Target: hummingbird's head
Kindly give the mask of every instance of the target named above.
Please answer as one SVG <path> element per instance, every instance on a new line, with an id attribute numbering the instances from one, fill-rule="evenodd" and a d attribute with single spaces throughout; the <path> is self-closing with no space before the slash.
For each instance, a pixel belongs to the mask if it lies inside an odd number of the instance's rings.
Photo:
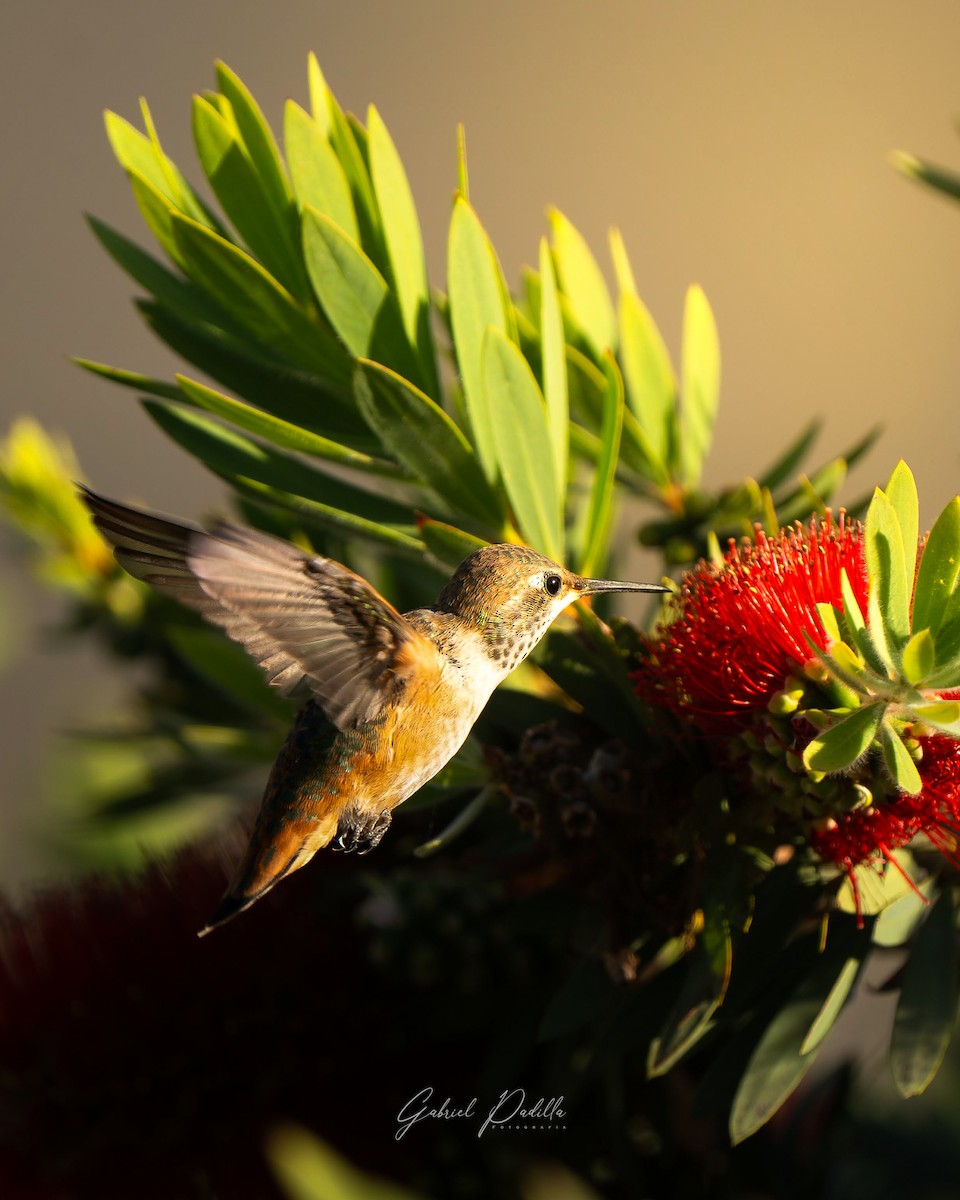
<path id="1" fill-rule="evenodd" d="M 526 657 L 563 610 L 579 598 L 604 592 L 662 592 L 668 590 L 660 585 L 584 578 L 564 568 L 538 552 L 524 546 L 502 544 L 485 546 L 463 561 L 440 594 L 435 608 L 460 617 L 480 633 L 490 656 L 506 673 Z"/>

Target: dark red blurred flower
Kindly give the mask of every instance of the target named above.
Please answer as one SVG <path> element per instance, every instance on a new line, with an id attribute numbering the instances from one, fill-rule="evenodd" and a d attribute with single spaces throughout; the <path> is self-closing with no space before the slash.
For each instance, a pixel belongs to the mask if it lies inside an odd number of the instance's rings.
<path id="1" fill-rule="evenodd" d="M 728 733 L 741 731 L 812 655 L 804 635 L 809 634 L 821 649 L 828 643 L 815 607 L 818 602 L 841 602 L 841 571 L 845 568 L 862 609 L 866 611 L 867 589 L 861 526 L 841 516 L 835 524 L 829 514 L 803 527 L 798 524 L 770 538 L 758 527 L 755 541 L 730 546 L 720 566 L 702 563 L 687 575 L 682 586 L 677 617 L 649 647 L 650 653 L 635 676 L 638 695 L 655 705 L 664 706 L 705 733 Z"/>
<path id="2" fill-rule="evenodd" d="M 315 1130 L 362 1167 L 389 1173 L 405 1166 L 393 1140 L 394 1115 L 417 1082 L 457 1063 L 457 1051 L 411 1038 L 404 1028 L 405 991 L 369 967 L 367 941 L 354 916 L 358 889 L 341 860 L 331 857 L 322 876 L 294 879 L 234 924 L 201 941 L 195 934 L 225 884 L 219 856 L 196 848 L 126 881 L 95 878 L 41 895 L 24 913 L 0 912 L 0 1196 L 14 1200 L 161 1200 L 219 1197 L 267 1199 L 281 1195 L 262 1154 L 265 1137 L 277 1122 L 291 1120 Z"/>

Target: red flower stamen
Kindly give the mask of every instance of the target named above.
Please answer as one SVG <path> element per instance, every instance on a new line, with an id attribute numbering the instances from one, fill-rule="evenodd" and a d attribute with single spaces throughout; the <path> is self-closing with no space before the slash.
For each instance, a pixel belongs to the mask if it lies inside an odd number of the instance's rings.
<path id="1" fill-rule="evenodd" d="M 827 638 L 814 606 L 821 602 L 841 604 L 841 572 L 845 568 L 859 603 L 866 610 L 867 587 L 860 525 L 847 523 L 843 513 L 835 525 L 828 514 L 822 521 L 814 520 L 805 528 L 799 525 L 768 538 L 758 527 L 755 543 L 732 544 L 720 566 L 702 563 L 683 581 L 679 615 L 650 646 L 650 655 L 634 677 L 639 695 L 654 704 L 664 706 L 708 733 L 731 733 L 743 729 L 755 712 L 765 709 L 772 696 L 784 687 L 785 680 L 813 656 L 804 635 L 809 635 L 820 649 L 827 649 Z"/>

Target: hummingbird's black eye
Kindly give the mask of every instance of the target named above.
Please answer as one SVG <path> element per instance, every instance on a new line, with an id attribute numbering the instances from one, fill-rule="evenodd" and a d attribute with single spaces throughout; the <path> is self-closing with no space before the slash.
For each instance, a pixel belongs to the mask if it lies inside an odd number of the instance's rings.
<path id="1" fill-rule="evenodd" d="M 555 597 L 560 591 L 562 584 L 562 580 L 560 576 L 556 574 L 547 574 L 544 579 L 544 587 L 548 594 Z"/>

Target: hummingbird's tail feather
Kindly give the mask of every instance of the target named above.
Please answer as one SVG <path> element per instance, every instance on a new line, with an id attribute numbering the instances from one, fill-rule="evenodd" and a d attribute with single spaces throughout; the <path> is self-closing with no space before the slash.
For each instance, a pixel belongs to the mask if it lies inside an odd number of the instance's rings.
<path id="1" fill-rule="evenodd" d="M 249 908 L 260 899 L 285 877 L 306 863 L 312 857 L 312 853 L 305 853 L 298 850 L 281 870 L 270 876 L 260 886 L 250 890 L 244 887 L 244 880 L 250 872 L 243 872 L 225 894 L 211 917 L 198 933 L 197 937 L 204 937 L 214 929 L 226 923 L 235 916 Z"/>
<path id="2" fill-rule="evenodd" d="M 237 871 L 234 880 L 211 917 L 197 935 L 202 937 L 247 909 L 264 896 L 281 880 L 307 864 L 318 850 L 328 844 L 337 828 L 337 818 L 334 813 L 321 822 L 288 821 L 279 829 L 273 828 L 265 838 L 259 822 L 245 857 Z"/>

